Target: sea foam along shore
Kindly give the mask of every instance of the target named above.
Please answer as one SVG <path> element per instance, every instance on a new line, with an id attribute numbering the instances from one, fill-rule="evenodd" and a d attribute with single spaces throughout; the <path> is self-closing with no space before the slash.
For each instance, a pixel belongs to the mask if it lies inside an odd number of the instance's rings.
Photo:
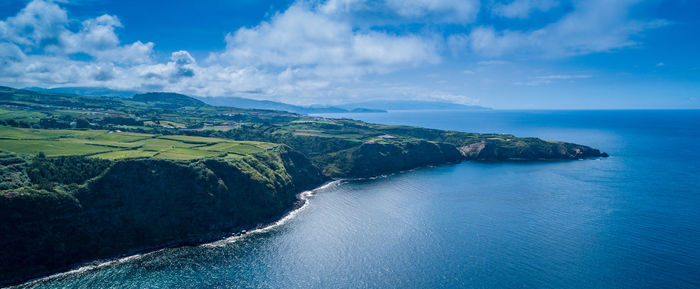
<path id="1" fill-rule="evenodd" d="M 203 244 L 200 246 L 211 247 L 220 247 L 237 241 L 247 236 L 267 232 L 277 227 L 286 223 L 292 219 L 308 206 L 309 202 L 309 198 L 318 192 L 341 184 L 347 180 L 344 179 L 340 179 L 328 182 L 315 189 L 302 192 L 297 195 L 297 197 L 302 203 L 294 209 L 286 213 L 283 217 L 276 221 L 264 225 L 250 231 L 246 231 L 238 232 L 227 238 L 212 242 Z"/>
<path id="2" fill-rule="evenodd" d="M 201 244 L 198 246 L 211 247 L 222 247 L 228 244 L 233 243 L 247 236 L 266 232 L 286 223 L 308 206 L 308 198 L 320 191 L 339 185 L 347 180 L 343 179 L 338 179 L 326 183 L 314 189 L 305 191 L 297 194 L 297 199 L 300 201 L 298 205 L 284 214 L 280 219 L 272 222 L 260 225 L 251 230 L 241 230 L 230 235 L 230 236 L 211 242 Z M 114 259 L 95 261 L 71 270 L 50 275 L 30 280 L 26 282 L 5 288 L 14 288 L 28 286 L 48 280 L 60 278 L 76 274 L 80 274 L 105 267 L 124 263 L 136 260 L 145 256 L 173 248 L 173 246 L 170 246 L 144 253 L 139 253 Z"/>

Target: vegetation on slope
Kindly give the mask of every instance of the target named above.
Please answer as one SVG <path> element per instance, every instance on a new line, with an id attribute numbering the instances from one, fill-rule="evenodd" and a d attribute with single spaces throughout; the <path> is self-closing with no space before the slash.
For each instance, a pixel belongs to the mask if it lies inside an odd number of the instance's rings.
<path id="1" fill-rule="evenodd" d="M 205 105 L 205 103 L 199 100 L 179 94 L 174 93 L 152 92 L 153 93 L 137 94 L 133 96 L 133 100 L 143 102 L 152 103 L 156 103 L 162 106 L 171 108 L 186 107 L 200 107 Z"/>
<path id="2" fill-rule="evenodd" d="M 42 155 L 31 157 L 5 153 L 0 156 L 0 168 L 3 178 L 0 187 L 0 242 L 0 280 L 7 282 L 21 280 L 70 266 L 77 262 L 117 256 L 138 250 L 172 244 L 181 244 L 220 237 L 239 229 L 248 228 L 277 218 L 295 204 L 297 192 L 316 186 L 325 180 L 320 171 L 301 155 L 283 145 L 270 150 L 246 155 L 236 159 L 208 158 L 190 161 L 143 159 L 113 161 L 80 156 L 48 158 Z"/>

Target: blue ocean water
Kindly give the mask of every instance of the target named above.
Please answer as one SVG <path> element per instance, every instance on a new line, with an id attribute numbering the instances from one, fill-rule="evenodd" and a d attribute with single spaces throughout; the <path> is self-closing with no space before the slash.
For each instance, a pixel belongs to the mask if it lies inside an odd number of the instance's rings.
<path id="1" fill-rule="evenodd" d="M 484 163 L 472 162 L 421 169 L 373 179 L 335 183 L 315 192 L 306 206 L 287 221 L 268 230 L 240 238 L 207 245 L 167 249 L 94 268 L 85 268 L 22 285 L 34 288 L 106 287 L 131 288 L 696 288 L 700 285 L 700 111 L 683 111 L 498 111 L 476 112 L 398 112 L 371 114 L 327 115 L 331 117 L 346 117 L 378 123 L 401 124 L 466 131 L 506 133 L 587 144 L 609 153 L 609 158 L 576 161 L 513 163 Z"/>

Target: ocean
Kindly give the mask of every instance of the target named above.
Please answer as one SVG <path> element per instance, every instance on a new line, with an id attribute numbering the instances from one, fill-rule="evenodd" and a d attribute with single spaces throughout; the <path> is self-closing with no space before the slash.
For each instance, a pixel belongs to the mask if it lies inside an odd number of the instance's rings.
<path id="1" fill-rule="evenodd" d="M 376 123 L 410 125 L 471 132 L 504 133 L 585 144 L 611 154 L 609 158 L 572 161 L 491 163 L 471 162 L 423 168 L 371 179 L 334 182 L 309 194 L 307 205 L 276 226 L 240 237 L 203 245 L 167 249 L 84 268 L 23 284 L 22 288 L 439 288 L 700 288 L 700 110 L 554 111 L 495 111 L 428 111 L 324 115 L 328 117 L 346 117 Z"/>

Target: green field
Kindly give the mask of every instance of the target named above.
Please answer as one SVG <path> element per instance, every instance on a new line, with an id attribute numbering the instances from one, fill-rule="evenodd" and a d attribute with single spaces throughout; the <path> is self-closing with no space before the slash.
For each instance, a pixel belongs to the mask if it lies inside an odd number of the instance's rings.
<path id="1" fill-rule="evenodd" d="M 47 157 L 56 156 L 82 155 L 106 159 L 119 159 L 153 157 L 161 159 L 188 160 L 209 157 L 228 157 L 239 156 L 258 152 L 275 147 L 277 144 L 248 141 L 234 141 L 225 139 L 184 136 L 168 136 L 149 134 L 99 130 L 62 130 L 18 128 L 5 126 L 0 126 L 0 150 L 17 153 L 28 154 L 44 153 Z"/>
<path id="2" fill-rule="evenodd" d="M 17 121 L 25 121 L 30 123 L 34 123 L 38 122 L 41 117 L 46 117 L 46 114 L 39 112 L 34 111 L 18 110 L 9 110 L 0 108 L 0 120 L 9 120 L 11 119 Z"/>
<path id="3" fill-rule="evenodd" d="M 115 151 L 94 155 L 94 157 L 113 160 L 118 159 L 138 158 L 145 157 L 152 157 L 158 152 L 154 151 L 145 151 L 136 149 L 138 150 L 127 150 Z"/>
<path id="4" fill-rule="evenodd" d="M 203 137 L 192 136 L 176 135 L 170 135 L 168 136 L 164 136 L 161 138 L 165 139 L 178 141 L 187 143 L 200 144 L 204 144 L 217 143 L 221 141 L 222 140 L 217 138 Z"/>

